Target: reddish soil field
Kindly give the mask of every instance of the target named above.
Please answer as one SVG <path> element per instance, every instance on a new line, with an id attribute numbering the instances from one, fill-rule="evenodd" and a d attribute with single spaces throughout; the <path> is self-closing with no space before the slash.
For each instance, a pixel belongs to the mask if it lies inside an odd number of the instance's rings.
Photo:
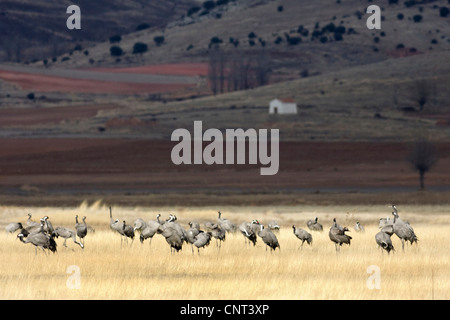
<path id="1" fill-rule="evenodd" d="M 108 110 L 121 108 L 119 106 L 109 105 L 87 105 L 85 106 L 52 107 L 46 108 L 42 108 L 10 109 L 0 109 L 0 126 L 5 127 L 21 126 L 43 124 L 58 123 L 65 120 L 70 119 L 71 121 L 86 118 L 95 117 L 100 110 Z"/>
<path id="2" fill-rule="evenodd" d="M 179 64 L 169 64 L 153 65 L 136 67 L 120 68 L 90 68 L 85 70 L 94 71 L 120 73 L 150 74 L 172 75 L 193 76 L 206 76 L 208 72 L 208 63 L 181 63 Z"/>
<path id="3" fill-rule="evenodd" d="M 418 174 L 411 169 L 409 164 L 404 160 L 409 146 L 403 143 L 366 143 L 362 142 L 334 143 L 281 142 L 280 147 L 280 172 L 273 176 L 260 176 L 259 171 L 260 165 L 183 165 L 177 166 L 172 163 L 170 155 L 175 143 L 162 141 L 115 139 L 56 139 L 0 139 L 0 195 L 33 195 L 41 197 L 57 194 L 89 194 L 118 195 L 149 194 L 189 194 L 195 192 L 224 195 L 229 194 L 248 195 L 254 194 L 281 195 L 285 193 L 344 192 L 392 192 L 418 190 Z M 440 191 L 450 190 L 450 143 L 442 143 L 437 146 L 439 154 L 439 160 L 435 167 L 426 176 L 426 187 Z"/>
<path id="4" fill-rule="evenodd" d="M 0 70 L 0 78 L 7 81 L 14 83 L 25 90 L 32 90 L 42 92 L 70 92 L 99 93 L 122 94 L 157 93 L 161 93 L 181 90 L 196 86 L 193 84 L 172 84 L 136 83 L 116 82 L 81 79 L 75 79 L 17 72 Z"/>

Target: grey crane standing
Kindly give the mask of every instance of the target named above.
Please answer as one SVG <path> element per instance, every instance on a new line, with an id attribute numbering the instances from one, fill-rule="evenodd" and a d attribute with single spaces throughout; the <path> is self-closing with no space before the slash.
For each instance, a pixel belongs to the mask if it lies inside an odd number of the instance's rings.
<path id="1" fill-rule="evenodd" d="M 195 238 L 195 240 L 193 244 L 194 245 L 196 246 L 198 250 L 198 255 L 200 252 L 199 248 L 203 248 L 209 245 L 211 238 L 212 237 L 211 232 L 206 232 L 200 231 L 198 235 Z"/>
<path id="2" fill-rule="evenodd" d="M 127 225 L 125 219 L 123 222 L 123 232 L 125 236 L 125 240 L 126 240 L 128 244 L 128 238 L 132 238 L 131 247 L 134 241 L 135 234 L 134 229 L 131 225 Z"/>
<path id="3" fill-rule="evenodd" d="M 390 253 L 391 249 L 393 251 L 395 251 L 392 243 L 391 237 L 392 233 L 390 234 L 386 232 L 383 231 L 384 228 L 382 230 L 375 235 L 375 239 L 378 246 Z M 387 227 L 385 227 L 385 228 L 389 228 Z"/>
<path id="4" fill-rule="evenodd" d="M 405 222 L 399 218 L 398 212 L 396 207 L 393 204 L 392 207 L 395 210 L 391 213 L 394 215 L 393 224 L 393 228 L 394 232 L 400 239 L 402 243 L 402 249 L 404 252 L 404 245 L 405 241 L 410 241 L 411 245 L 414 243 L 417 243 L 418 239 L 413 229 L 409 224 L 410 223 Z"/>
<path id="5" fill-rule="evenodd" d="M 189 228 L 186 232 L 187 238 L 187 242 L 191 244 L 191 248 L 193 255 L 194 253 L 194 251 L 193 246 L 196 240 L 196 236 L 201 232 L 199 227 L 198 223 L 189 222 L 190 230 Z"/>
<path id="6" fill-rule="evenodd" d="M 342 244 L 346 244 L 350 245 L 350 244 L 352 237 L 348 235 L 345 234 L 346 231 L 349 231 L 347 227 L 343 227 L 338 224 L 337 223 L 335 218 L 334 217 L 333 222 L 334 222 L 329 231 L 329 237 L 331 241 L 335 243 L 335 246 L 336 252 L 340 252 L 340 246 L 342 246 Z"/>
<path id="7" fill-rule="evenodd" d="M 54 230 L 52 234 L 53 236 L 57 238 L 60 237 L 64 238 L 63 246 L 67 248 L 67 247 L 66 243 L 67 239 L 72 238 L 73 242 L 78 245 L 82 248 L 84 248 L 84 245 L 76 240 L 76 231 L 65 227 L 57 226 Z"/>
<path id="8" fill-rule="evenodd" d="M 117 219 L 114 220 L 112 216 L 112 209 L 113 208 L 109 207 L 110 211 L 110 226 L 111 230 L 118 232 L 121 236 L 121 246 L 122 248 L 123 239 L 125 236 L 124 232 L 123 231 L 123 223 L 122 223 Z"/>
<path id="9" fill-rule="evenodd" d="M 84 215 L 83 219 L 83 223 L 79 223 L 78 220 L 78 215 L 76 215 L 75 219 L 76 221 L 75 226 L 76 232 L 80 240 L 83 244 L 83 248 L 84 246 L 84 238 L 86 237 L 88 230 L 85 220 L 86 220 L 86 217 Z"/>
<path id="10" fill-rule="evenodd" d="M 359 221 L 357 221 L 354 227 L 355 231 L 358 232 L 364 233 L 365 232 L 365 228 L 361 225 Z"/>
<path id="11" fill-rule="evenodd" d="M 306 222 L 308 228 L 313 231 L 323 231 L 323 226 L 318 221 L 318 217 L 314 217 L 316 218 L 313 220 L 308 220 L 307 223 Z"/>
<path id="12" fill-rule="evenodd" d="M 219 210 L 218 214 L 217 225 L 218 223 L 219 227 L 227 232 L 235 232 L 236 230 L 236 225 L 231 222 L 230 220 L 223 218 L 221 218 L 222 213 Z"/>
<path id="13" fill-rule="evenodd" d="M 36 222 L 31 220 L 32 216 L 32 214 L 30 213 L 28 213 L 27 226 L 31 227 L 36 226 L 40 227 L 40 223 Z"/>
<path id="14" fill-rule="evenodd" d="M 302 249 L 305 241 L 310 245 L 312 244 L 313 238 L 312 240 L 312 235 L 305 230 L 301 228 L 296 228 L 294 224 L 292 227 L 293 228 L 293 232 L 296 237 L 302 241 L 301 246 Z"/>
<path id="15" fill-rule="evenodd" d="M 139 238 L 141 243 L 143 243 L 145 239 L 150 239 L 149 242 L 150 246 L 153 237 L 157 232 L 157 231 L 161 224 L 160 224 L 159 220 L 160 214 L 157 214 L 156 218 L 156 222 L 155 220 L 151 220 L 144 224 L 146 225 L 141 229 L 141 233 Z"/>
<path id="16" fill-rule="evenodd" d="M 54 253 L 57 251 L 57 245 L 52 235 L 50 235 L 46 234 L 43 230 L 44 226 L 44 220 L 41 220 L 41 230 L 38 232 L 31 234 L 28 235 L 24 241 L 24 236 L 21 232 L 17 236 L 20 240 L 21 242 L 26 243 L 30 243 L 34 245 L 35 247 L 35 255 L 37 255 L 37 248 L 40 247 L 46 255 L 45 250 L 46 248 Z"/>
<path id="17" fill-rule="evenodd" d="M 183 241 L 180 236 L 178 232 L 176 231 L 174 227 L 166 223 L 164 224 L 159 227 L 157 232 L 163 236 L 166 240 L 166 242 L 169 244 L 171 251 L 172 254 L 174 249 L 177 253 L 178 252 L 182 249 Z"/>
<path id="18" fill-rule="evenodd" d="M 276 250 L 277 247 L 281 250 L 278 240 L 274 233 L 269 229 L 264 229 L 264 225 L 260 224 L 260 231 L 259 229 L 258 235 L 263 241 L 266 245 L 266 250 L 267 252 L 267 247 L 270 247 L 272 253 L 272 250 Z"/>
<path id="19" fill-rule="evenodd" d="M 215 225 L 212 225 L 210 230 L 212 237 L 214 237 L 216 240 L 216 246 L 219 250 L 220 252 L 222 242 L 225 241 L 226 237 L 226 231 L 219 226 L 218 224 L 213 224 Z"/>
<path id="20" fill-rule="evenodd" d="M 243 235 L 245 240 L 245 244 L 247 245 L 247 241 L 253 243 L 254 247 L 256 244 L 257 240 L 257 236 L 253 229 L 252 230 L 252 225 L 251 223 L 243 222 L 238 227 L 240 231 Z"/>
<path id="21" fill-rule="evenodd" d="M 44 231 L 48 233 L 49 234 L 51 234 L 54 230 L 52 223 L 49 221 L 49 217 L 47 216 L 45 216 L 41 219 L 43 219 L 45 223 L 44 226 Z"/>

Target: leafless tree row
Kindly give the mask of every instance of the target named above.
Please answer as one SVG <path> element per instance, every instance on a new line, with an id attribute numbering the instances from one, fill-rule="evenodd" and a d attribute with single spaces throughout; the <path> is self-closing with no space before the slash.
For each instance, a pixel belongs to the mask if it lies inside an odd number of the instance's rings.
<path id="1" fill-rule="evenodd" d="M 209 55 L 208 78 L 209 84 L 211 89 L 214 94 L 249 89 L 268 84 L 270 75 L 271 67 L 270 58 L 266 50 L 262 48 L 255 52 L 250 53 L 236 48 L 230 51 L 225 51 L 216 46 L 211 48 Z"/>

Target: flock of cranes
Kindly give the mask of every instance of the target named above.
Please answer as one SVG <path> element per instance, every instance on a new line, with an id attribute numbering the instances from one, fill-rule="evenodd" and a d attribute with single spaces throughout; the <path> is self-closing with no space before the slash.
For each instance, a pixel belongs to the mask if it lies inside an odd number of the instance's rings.
<path id="1" fill-rule="evenodd" d="M 171 253 L 180 251 L 185 243 L 190 244 L 193 255 L 195 246 L 199 255 L 200 249 L 209 245 L 212 239 L 216 240 L 216 245 L 219 251 L 223 242 L 226 238 L 227 233 L 239 232 L 244 236 L 246 245 L 256 244 L 259 237 L 271 251 L 281 248 L 275 233 L 281 228 L 275 221 L 271 221 L 266 228 L 256 219 L 236 225 L 227 219 L 223 218 L 219 210 L 217 222 L 206 222 L 204 231 L 197 222 L 189 222 L 189 229 L 185 230 L 177 221 L 177 217 L 171 214 L 167 220 L 160 221 L 160 214 L 156 215 L 156 220 L 146 221 L 140 218 L 134 221 L 134 226 L 127 224 L 125 220 L 114 219 L 111 206 L 110 209 L 110 229 L 118 233 L 121 237 L 121 246 L 131 240 L 132 245 L 136 232 L 140 233 L 139 238 L 141 243 L 148 239 L 151 245 L 152 238 L 157 234 L 162 235 L 170 247 Z M 20 222 L 6 225 L 6 231 L 13 233 L 19 230 L 17 237 L 21 242 L 34 245 L 36 254 L 38 248 L 55 252 L 57 245 L 54 239 L 60 237 L 64 239 L 63 246 L 67 247 L 66 243 L 67 239 L 72 239 L 72 241 L 83 249 L 85 245 L 84 240 L 89 230 L 95 231 L 86 224 L 86 216 L 80 224 L 78 220 L 78 214 L 75 218 L 74 228 L 58 226 L 54 228 L 47 216 L 43 217 L 39 223 L 31 220 L 33 216 L 29 213 L 25 228 Z M 380 248 L 389 252 L 394 250 L 391 237 L 394 233 L 401 239 L 403 252 L 405 242 L 417 243 L 418 239 L 409 223 L 400 219 L 396 206 L 392 205 L 393 220 L 389 217 L 380 219 L 379 226 L 380 231 L 375 235 L 375 241 Z M 340 252 L 340 247 L 344 244 L 350 245 L 352 238 L 347 233 L 349 229 L 338 224 L 335 217 L 328 233 L 330 241 L 334 243 L 336 252 Z M 312 246 L 313 238 L 311 233 L 292 224 L 293 233 L 301 242 L 300 249 L 306 243 Z M 316 219 L 307 221 L 306 225 L 311 232 L 323 232 L 323 226 Z M 357 221 L 354 227 L 356 232 L 365 232 L 364 227 Z"/>

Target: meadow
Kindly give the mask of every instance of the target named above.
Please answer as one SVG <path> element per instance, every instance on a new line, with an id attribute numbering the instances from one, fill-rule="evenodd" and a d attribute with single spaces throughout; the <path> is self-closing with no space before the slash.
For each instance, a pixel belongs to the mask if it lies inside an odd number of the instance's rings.
<path id="1" fill-rule="evenodd" d="M 270 252 L 259 238 L 256 246 L 247 246 L 241 233 L 229 234 L 219 250 L 214 239 L 207 248 L 192 252 L 190 245 L 185 244 L 181 252 L 172 255 L 164 237 L 156 234 L 150 245 L 148 240 L 141 245 L 137 236 L 133 244 L 129 241 L 121 247 L 120 236 L 109 229 L 109 209 L 99 201 L 91 204 L 85 202 L 76 207 L 56 208 L 0 207 L 0 242 L 0 299 L 173 299 L 177 300 L 202 299 L 406 299 L 449 299 L 450 275 L 448 266 L 450 253 L 447 237 L 450 230 L 449 206 L 398 206 L 401 219 L 410 221 L 419 239 L 418 245 L 408 245 L 402 253 L 400 240 L 393 234 L 394 253 L 380 252 L 373 237 L 378 231 L 378 220 L 391 214 L 387 206 L 334 206 L 220 207 L 223 216 L 235 223 L 256 219 L 265 224 L 274 219 L 282 226 L 277 234 L 281 251 Z M 26 221 L 28 212 L 33 213 L 34 222 L 47 214 L 54 226 L 61 225 L 73 228 L 76 214 L 87 217 L 86 222 L 96 230 L 87 234 L 84 250 L 68 239 L 66 248 L 62 247 L 63 239 L 57 239 L 58 253 L 45 255 L 40 249 L 36 255 L 33 245 L 21 243 L 14 234 L 7 233 L 3 227 L 9 222 Z M 171 208 L 165 207 L 113 207 L 113 216 L 132 224 L 135 218 L 154 219 L 158 212 L 164 220 L 171 213 L 176 215 L 180 224 L 187 229 L 189 221 L 207 222 L 217 220 L 217 209 L 212 207 Z M 348 226 L 353 239 L 350 246 L 343 246 L 338 255 L 327 234 L 334 216 L 341 225 Z M 300 242 L 292 233 L 292 224 L 306 229 L 306 221 L 316 216 L 325 228 L 322 233 L 313 233 L 312 247 L 306 244 L 299 250 Z M 365 233 L 356 233 L 352 227 L 357 220 L 367 228 Z"/>

